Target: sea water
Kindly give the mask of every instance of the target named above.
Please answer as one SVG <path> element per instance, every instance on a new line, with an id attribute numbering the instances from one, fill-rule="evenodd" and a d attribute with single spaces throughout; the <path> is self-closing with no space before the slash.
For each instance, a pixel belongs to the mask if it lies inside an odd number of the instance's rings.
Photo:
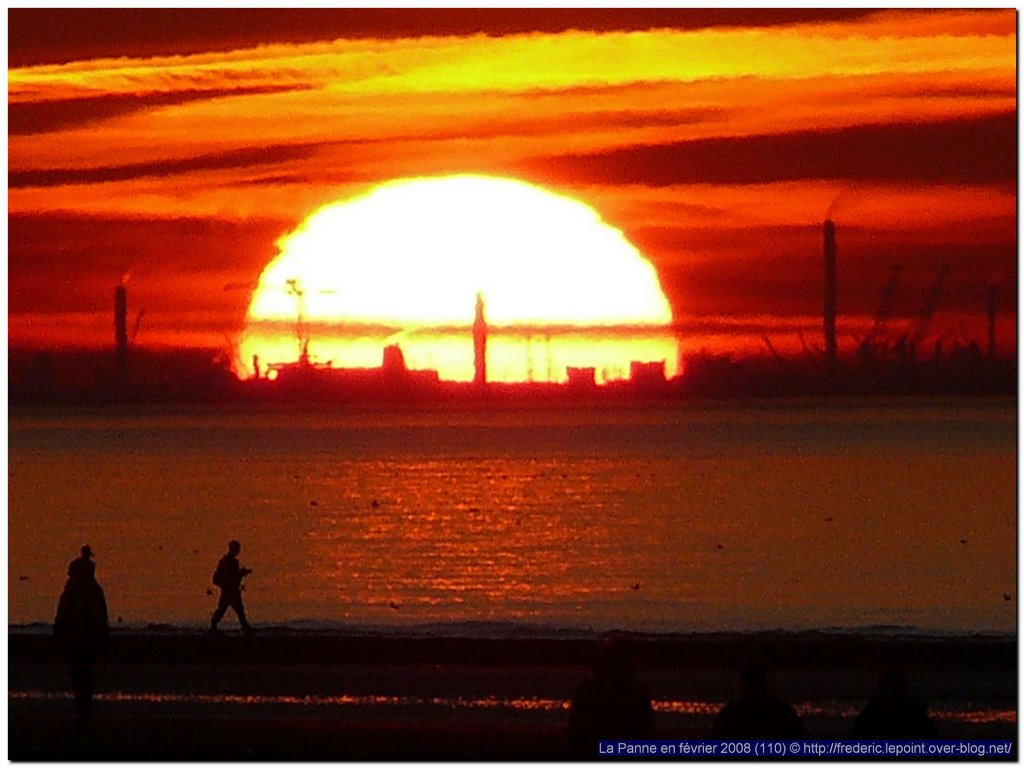
<path id="1" fill-rule="evenodd" d="M 459 626 L 672 632 L 829 629 L 1015 633 L 1016 623 L 1016 400 L 993 401 L 694 404 L 658 408 L 608 409 L 226 410 L 191 408 L 20 412 L 9 415 L 8 623 L 51 622 L 69 561 L 86 542 L 92 547 L 114 626 L 204 625 L 217 600 L 210 576 L 231 538 L 242 542 L 241 563 L 252 568 L 243 595 L 253 623 L 392 628 Z"/>

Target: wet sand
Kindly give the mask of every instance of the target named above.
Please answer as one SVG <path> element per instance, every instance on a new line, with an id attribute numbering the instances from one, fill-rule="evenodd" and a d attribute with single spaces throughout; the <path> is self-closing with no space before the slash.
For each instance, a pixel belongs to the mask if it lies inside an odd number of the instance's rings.
<path id="1" fill-rule="evenodd" d="M 319 760 L 523 760 L 564 758 L 568 700 L 592 659 L 597 640 L 591 637 L 470 638 L 397 636 L 269 630 L 249 639 L 229 632 L 215 638 L 194 631 L 115 632 L 107 658 L 98 666 L 96 714 L 91 729 L 77 728 L 65 673 L 52 640 L 46 634 L 9 631 L 9 757 L 14 760 L 104 759 L 123 760 L 213 760 L 218 759 Z M 817 633 L 659 637 L 640 639 L 640 678 L 652 692 L 659 738 L 706 738 L 716 711 L 735 691 L 737 663 L 753 656 L 766 662 L 776 690 L 799 709 L 811 737 L 842 737 L 872 690 L 880 668 L 894 664 L 903 667 L 935 718 L 942 736 L 952 738 L 1016 738 L 1016 642 L 1007 639 L 834 636 Z"/>

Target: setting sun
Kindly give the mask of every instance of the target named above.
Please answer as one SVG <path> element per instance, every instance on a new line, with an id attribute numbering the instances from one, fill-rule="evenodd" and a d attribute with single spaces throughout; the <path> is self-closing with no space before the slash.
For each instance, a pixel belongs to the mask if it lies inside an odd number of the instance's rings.
<path id="1" fill-rule="evenodd" d="M 750 744 L 782 744 L 794 759 L 876 754 L 1016 758 L 1019 747 L 1019 15 L 1016 8 L 724 7 L 60 8 L 8 8 L 8 759 L 15 761 L 588 761 L 613 757 L 751 755 Z"/>
<path id="2" fill-rule="evenodd" d="M 669 376 L 675 371 L 677 353 L 671 329 L 672 313 L 653 266 L 623 235 L 586 204 L 518 180 L 472 175 L 402 179 L 375 187 L 365 194 L 323 206 L 278 242 L 279 254 L 262 272 L 248 311 L 246 333 L 239 347 L 240 364 L 248 366 L 254 357 L 268 365 L 296 361 L 306 347 L 311 358 L 338 367 L 379 367 L 384 345 L 398 343 L 410 368 L 437 370 L 443 380 L 473 379 L 473 347 L 470 336 L 477 293 L 484 299 L 491 338 L 487 354 L 494 381 L 564 381 L 567 366 L 594 367 L 599 381 L 626 378 L 632 361 L 664 362 Z"/>

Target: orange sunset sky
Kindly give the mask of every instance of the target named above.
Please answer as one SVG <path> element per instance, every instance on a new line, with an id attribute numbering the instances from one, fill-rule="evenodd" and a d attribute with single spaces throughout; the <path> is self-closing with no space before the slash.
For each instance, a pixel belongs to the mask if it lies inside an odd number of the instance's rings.
<path id="1" fill-rule="evenodd" d="M 892 268 L 900 266 L 891 323 L 896 332 L 916 321 L 941 268 L 949 267 L 931 327 L 932 338 L 984 343 L 989 287 L 996 286 L 1000 354 L 1016 349 L 1017 223 L 1016 11 L 1012 10 L 473 10 L 469 9 L 289 10 L 96 10 L 12 9 L 8 11 L 8 317 L 10 346 L 111 345 L 112 288 L 127 278 L 132 312 L 146 310 L 136 341 L 140 345 L 227 348 L 243 330 L 249 295 L 223 286 L 254 281 L 277 252 L 276 241 L 322 205 L 395 178 L 467 172 L 517 178 L 592 205 L 654 264 L 685 350 L 762 351 L 763 333 L 783 352 L 799 352 L 799 334 L 821 346 L 822 222 L 830 210 L 837 226 L 839 342 L 849 350 L 872 324 Z"/>

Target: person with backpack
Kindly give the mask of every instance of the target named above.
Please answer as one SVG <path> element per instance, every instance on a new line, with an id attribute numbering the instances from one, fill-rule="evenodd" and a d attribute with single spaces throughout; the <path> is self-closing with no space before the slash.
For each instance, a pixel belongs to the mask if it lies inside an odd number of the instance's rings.
<path id="1" fill-rule="evenodd" d="M 218 605 L 212 616 L 210 630 L 211 634 L 217 632 L 218 624 L 229 607 L 233 609 L 245 634 L 251 635 L 254 631 L 247 620 L 241 594 L 243 578 L 253 572 L 250 568 L 241 567 L 237 558 L 242 546 L 236 539 L 229 542 L 227 554 L 221 558 L 213 575 L 213 584 L 221 589 Z"/>

